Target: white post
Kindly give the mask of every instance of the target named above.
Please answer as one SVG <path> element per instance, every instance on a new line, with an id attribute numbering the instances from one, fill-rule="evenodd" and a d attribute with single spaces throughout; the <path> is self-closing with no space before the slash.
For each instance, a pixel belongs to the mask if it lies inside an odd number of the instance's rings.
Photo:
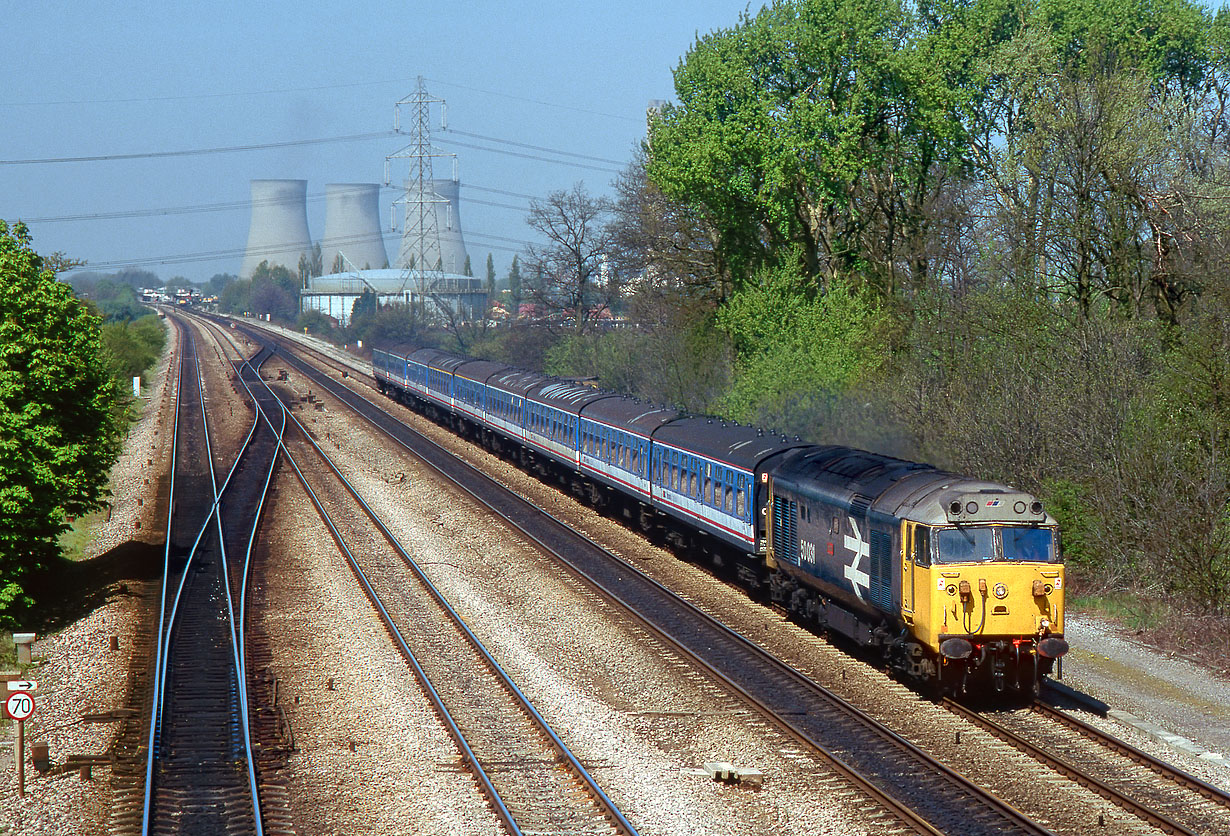
<path id="1" fill-rule="evenodd" d="M 132 379 L 133 394 L 134 398 L 141 398 L 141 378 L 135 375 Z"/>

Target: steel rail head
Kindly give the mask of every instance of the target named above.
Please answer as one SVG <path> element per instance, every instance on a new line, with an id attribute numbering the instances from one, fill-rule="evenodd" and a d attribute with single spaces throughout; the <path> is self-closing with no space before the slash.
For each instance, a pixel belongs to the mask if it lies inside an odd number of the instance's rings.
<path id="1" fill-rule="evenodd" d="M 340 532 L 309 483 L 290 450 L 283 443 L 282 450 L 337 544 L 347 558 L 348 564 L 358 580 L 366 596 L 376 609 L 402 655 L 410 663 L 427 694 L 435 712 L 448 729 L 450 735 L 461 751 L 463 757 L 472 767 L 490 803 L 495 807 L 497 816 L 516 836 L 522 836 L 522 832 L 504 801 L 438 694 L 421 665 L 395 624 L 349 548 Z"/>
<path id="2" fill-rule="evenodd" d="M 997 737 L 1042 764 L 1048 767 L 1164 832 L 1178 836 L 1198 836 L 1194 832 L 1145 804 L 1129 797 L 1100 780 L 1082 771 L 1077 767 L 1044 749 L 988 717 L 965 706 L 949 697 L 945 697 L 940 704 L 949 711 Z"/>
<path id="3" fill-rule="evenodd" d="M 1036 699 L 1030 709 L 1068 727 L 1089 739 L 1111 748 L 1127 758 L 1174 782 L 1191 789 L 1205 798 L 1221 806 L 1230 808 L 1230 794 L 1223 790 L 1114 736 L 1071 715 L 1052 704 L 1041 699 Z"/>
<path id="4" fill-rule="evenodd" d="M 256 417 L 222 485 L 218 486 L 209 434 L 204 392 L 203 375 L 195 348 L 195 341 L 186 324 L 181 324 L 181 347 L 193 346 L 192 361 L 196 367 L 197 387 L 213 496 L 210 510 L 197 533 L 178 583 L 168 619 L 166 612 L 167 581 L 169 577 L 172 517 L 174 505 L 174 475 L 178 449 L 179 423 L 179 403 L 182 395 L 183 369 L 187 352 L 181 350 L 181 360 L 177 377 L 176 416 L 173 437 L 171 484 L 164 562 L 164 576 L 154 683 L 154 692 L 143 806 L 142 835 L 148 834 L 152 825 L 153 766 L 157 759 L 158 741 L 163 719 L 167 671 L 173 631 L 188 573 L 211 520 L 216 520 L 222 561 L 222 570 L 231 630 L 232 653 L 237 687 L 240 696 L 254 815 L 258 836 L 263 836 L 260 811 L 246 710 L 246 692 L 235 634 L 234 609 L 226 566 L 227 560 L 219 506 L 243 453 L 251 442 L 260 420 Z"/>
<path id="5" fill-rule="evenodd" d="M 429 592 L 471 644 L 492 668 L 504 686 L 531 716 L 536 724 L 548 735 L 559 754 L 564 757 L 600 801 L 601 805 L 625 833 L 636 834 L 636 830 L 549 724 L 541 715 L 507 673 L 423 571 L 404 546 L 346 478 L 327 454 L 294 416 L 289 418 L 300 428 L 305 437 L 415 574 Z"/>

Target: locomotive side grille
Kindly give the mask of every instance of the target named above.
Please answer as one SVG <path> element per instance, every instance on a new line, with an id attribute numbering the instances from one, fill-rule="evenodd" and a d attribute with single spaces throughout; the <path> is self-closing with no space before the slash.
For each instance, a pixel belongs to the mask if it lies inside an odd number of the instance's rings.
<path id="1" fill-rule="evenodd" d="M 892 536 L 884 532 L 873 530 L 869 534 L 870 582 L 869 590 L 871 602 L 882 610 L 889 611 L 892 606 L 891 575 L 892 571 Z"/>
<path id="2" fill-rule="evenodd" d="M 788 500 L 780 496 L 775 496 L 773 512 L 773 540 L 776 558 L 797 566 L 799 565 L 799 546 L 797 536 L 797 503 Z"/>
<path id="3" fill-rule="evenodd" d="M 855 519 L 860 521 L 866 517 L 871 504 L 871 498 L 860 494 L 855 494 L 852 498 L 850 504 L 850 513 Z"/>

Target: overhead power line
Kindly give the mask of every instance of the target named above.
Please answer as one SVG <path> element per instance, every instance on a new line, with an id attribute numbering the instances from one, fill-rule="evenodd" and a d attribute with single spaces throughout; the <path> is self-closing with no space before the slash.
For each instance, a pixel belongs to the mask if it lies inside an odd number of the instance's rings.
<path id="1" fill-rule="evenodd" d="M 455 134 L 481 140 L 514 146 L 558 155 L 572 157 L 619 166 L 625 165 L 624 161 L 581 154 L 494 137 L 487 136 L 451 128 L 444 128 L 444 134 Z"/>
<path id="2" fill-rule="evenodd" d="M 247 252 L 247 248 L 217 250 L 126 259 L 119 259 L 104 261 L 88 261 L 81 269 L 89 271 L 111 270 L 132 267 L 148 267 L 158 265 L 178 265 L 231 259 L 241 257 Z M 466 238 L 487 239 L 519 245 L 515 247 L 496 244 L 479 242 L 483 248 L 517 254 L 523 253 L 526 242 L 507 237 L 467 231 Z M 368 236 L 354 236 L 346 239 L 338 239 L 342 242 L 366 240 Z M 269 252 L 276 251 L 270 247 Z"/>
<path id="3" fill-rule="evenodd" d="M 304 87 L 279 88 L 264 90 L 219 92 L 166 96 L 151 96 L 99 99 L 10 102 L 0 102 L 0 107 L 59 106 L 77 106 L 95 104 L 115 104 L 172 101 L 204 100 L 208 99 L 271 95 L 366 87 L 409 83 L 409 79 L 389 79 L 391 80 Z"/>
<path id="4" fill-rule="evenodd" d="M 4 166 L 111 161 L 195 156 L 322 144 L 343 142 L 366 141 L 375 139 L 390 138 L 397 135 L 392 131 L 382 131 L 340 136 L 243 145 L 169 151 L 159 151 L 122 154 L 95 155 L 72 157 L 46 158 L 9 160 L 0 160 L 0 166 Z"/>
<path id="5" fill-rule="evenodd" d="M 461 186 L 463 190 L 472 190 L 526 199 L 529 200 L 539 199 L 540 196 L 537 196 L 516 192 L 475 185 L 463 180 Z"/>
<path id="6" fill-rule="evenodd" d="M 126 219 L 241 210 L 246 210 L 253 206 L 278 203 L 278 200 L 244 200 L 179 206 L 53 216 L 29 217 L 18 217 L 23 222 L 29 224 L 44 224 L 68 222 Z M 464 190 L 504 195 L 531 200 L 541 199 L 531 195 L 469 184 L 463 181 L 461 185 Z M 514 205 L 489 201 L 468 197 L 465 202 L 519 211 L 528 211 L 528 205 Z M 309 193 L 306 198 L 310 202 L 317 202 L 326 198 L 326 193 Z M 382 191 L 402 191 L 391 187 L 381 186 Z"/>
<path id="7" fill-rule="evenodd" d="M 497 148 L 493 148 L 466 143 L 449 138 L 443 138 L 441 142 L 455 146 L 533 160 L 616 174 L 621 173 L 618 169 L 565 160 L 553 159 L 541 156 Z"/>

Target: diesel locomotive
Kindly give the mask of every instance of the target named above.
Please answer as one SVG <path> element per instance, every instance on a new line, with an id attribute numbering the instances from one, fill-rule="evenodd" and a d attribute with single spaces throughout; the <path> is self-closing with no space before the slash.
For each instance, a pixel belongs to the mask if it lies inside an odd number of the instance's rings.
<path id="1" fill-rule="evenodd" d="M 713 418 L 699 417 L 570 381 L 432 349 L 392 346 L 373 350 L 373 373 L 378 389 L 538 473 L 557 479 L 580 497 L 621 517 L 688 553 L 734 569 L 743 582 L 792 614 L 881 655 L 887 666 L 947 693 L 988 688 L 1000 691 L 1033 691 L 1069 647 L 1063 638 L 1064 574 L 1056 523 L 1037 498 L 1005 486 L 851 448 L 816 445 Z"/>

